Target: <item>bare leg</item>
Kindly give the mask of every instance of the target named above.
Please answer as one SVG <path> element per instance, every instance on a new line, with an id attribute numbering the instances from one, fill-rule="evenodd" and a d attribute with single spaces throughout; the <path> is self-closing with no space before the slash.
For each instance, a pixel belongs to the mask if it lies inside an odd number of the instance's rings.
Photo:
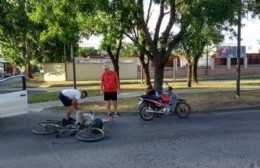
<path id="1" fill-rule="evenodd" d="M 67 112 L 66 119 L 67 121 L 71 116 L 72 112 L 74 111 L 74 107 L 72 106 L 71 106 L 67 108 Z"/>
<path id="2" fill-rule="evenodd" d="M 106 105 L 107 113 L 110 114 L 111 112 L 111 100 L 107 100 L 109 101 L 106 101 Z"/>
<path id="3" fill-rule="evenodd" d="M 113 105 L 115 114 L 117 113 L 117 101 L 113 101 Z"/>

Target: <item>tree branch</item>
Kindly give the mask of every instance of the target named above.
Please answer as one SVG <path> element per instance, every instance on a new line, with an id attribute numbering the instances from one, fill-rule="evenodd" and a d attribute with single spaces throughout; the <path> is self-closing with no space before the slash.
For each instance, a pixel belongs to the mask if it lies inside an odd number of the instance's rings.
<path id="1" fill-rule="evenodd" d="M 150 12 L 152 4 L 152 0 L 150 0 L 150 1 L 147 14 L 146 21 L 145 20 L 146 26 L 148 24 L 150 17 Z"/>
<path id="2" fill-rule="evenodd" d="M 141 27 L 142 27 L 140 31 L 143 31 L 143 36 L 146 40 L 150 47 L 151 51 L 154 54 L 152 55 L 156 55 L 156 53 L 158 53 L 157 47 L 156 46 L 153 41 L 149 32 L 148 27 L 147 27 L 143 17 L 138 18 L 141 20 L 139 20 Z M 138 2 L 138 4 L 141 8 L 143 10 L 143 2 L 142 0 L 138 0 L 137 4 Z M 141 12 L 143 13 L 143 11 Z"/>
<path id="3" fill-rule="evenodd" d="M 175 0 L 170 0 L 170 14 L 169 18 L 170 17 L 166 28 L 165 29 L 165 30 L 162 34 L 162 44 L 166 44 L 171 30 L 175 21 L 176 17 L 176 11 Z"/>
<path id="4" fill-rule="evenodd" d="M 158 19 L 156 25 L 154 37 L 154 42 L 157 46 L 160 30 L 162 21 L 164 17 L 164 7 L 165 1 L 163 0 L 162 1 L 160 5 L 160 11 Z"/>

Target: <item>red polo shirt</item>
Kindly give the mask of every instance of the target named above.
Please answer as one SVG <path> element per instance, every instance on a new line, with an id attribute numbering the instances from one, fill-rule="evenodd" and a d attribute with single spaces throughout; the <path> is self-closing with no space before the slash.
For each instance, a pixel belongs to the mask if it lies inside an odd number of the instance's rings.
<path id="1" fill-rule="evenodd" d="M 106 92 L 116 92 L 117 90 L 118 77 L 116 73 L 117 72 L 111 71 L 107 72 L 103 72 L 103 73 L 100 80 L 101 80 L 102 83 L 103 81 L 103 91 Z"/>

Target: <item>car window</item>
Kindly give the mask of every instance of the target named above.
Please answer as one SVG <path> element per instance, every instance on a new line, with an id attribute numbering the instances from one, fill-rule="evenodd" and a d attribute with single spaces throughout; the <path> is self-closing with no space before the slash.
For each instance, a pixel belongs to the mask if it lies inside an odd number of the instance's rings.
<path id="1" fill-rule="evenodd" d="M 15 92 L 19 91 L 26 90 L 25 82 L 24 77 L 25 76 L 20 76 L 18 77 L 13 77 L 6 79 L 1 80 L 0 83 L 0 94 L 3 94 Z"/>
<path id="2" fill-rule="evenodd" d="M 6 78 L 0 81 L 0 118 L 2 118 L 14 116 L 28 113 L 28 100 L 26 86 L 26 81 L 24 76 L 22 75 L 16 75 L 18 76 L 13 76 Z"/>

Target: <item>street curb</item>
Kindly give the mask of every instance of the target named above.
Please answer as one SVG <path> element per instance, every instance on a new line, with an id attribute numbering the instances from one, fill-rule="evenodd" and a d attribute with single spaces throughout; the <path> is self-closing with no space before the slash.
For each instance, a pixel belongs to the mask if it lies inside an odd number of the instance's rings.
<path id="1" fill-rule="evenodd" d="M 210 110 L 204 111 L 192 111 L 192 114 L 212 114 L 219 113 L 230 112 L 234 112 L 238 111 L 239 112 L 249 110 L 259 110 L 260 112 L 260 106 L 252 106 L 248 107 L 235 107 L 225 108 L 219 109 L 215 109 L 208 111 Z"/>

